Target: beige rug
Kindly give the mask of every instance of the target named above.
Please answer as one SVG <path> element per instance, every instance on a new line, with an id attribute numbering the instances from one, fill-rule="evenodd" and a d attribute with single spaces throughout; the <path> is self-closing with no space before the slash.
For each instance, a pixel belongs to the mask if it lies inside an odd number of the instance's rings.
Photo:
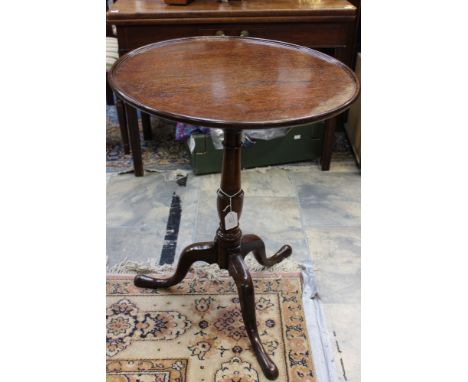
<path id="1" fill-rule="evenodd" d="M 224 277 L 214 280 L 189 277 L 176 286 L 163 290 L 138 289 L 132 284 L 133 276 L 111 275 L 107 280 L 107 382 L 254 382 L 267 381 L 254 356 L 243 324 L 236 287 L 231 278 Z M 279 369 L 278 382 L 316 382 L 315 375 L 301 299 L 302 295 L 300 273 L 276 273 L 262 274 L 253 274 L 256 294 L 257 321 L 263 345 Z"/>

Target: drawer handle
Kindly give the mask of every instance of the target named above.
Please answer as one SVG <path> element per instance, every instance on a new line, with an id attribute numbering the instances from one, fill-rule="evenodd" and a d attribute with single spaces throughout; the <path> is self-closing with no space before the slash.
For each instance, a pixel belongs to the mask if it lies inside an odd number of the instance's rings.
<path id="1" fill-rule="evenodd" d="M 215 35 L 218 36 L 226 36 L 224 31 L 220 30 L 219 30 L 217 31 L 216 31 Z"/>
<path id="2" fill-rule="evenodd" d="M 246 30 L 242 30 L 240 34 L 240 37 L 247 37 L 249 36 L 249 32 Z"/>

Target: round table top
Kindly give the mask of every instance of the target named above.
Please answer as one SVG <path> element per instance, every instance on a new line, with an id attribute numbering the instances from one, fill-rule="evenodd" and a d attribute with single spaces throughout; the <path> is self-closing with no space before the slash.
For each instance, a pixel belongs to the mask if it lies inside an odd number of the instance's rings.
<path id="1" fill-rule="evenodd" d="M 356 98 L 359 92 L 359 85 L 355 74 L 341 62 L 329 56 L 314 50 L 296 45 L 277 41 L 244 37 L 194 37 L 168 40 L 144 46 L 128 53 L 117 61 L 109 72 L 109 81 L 115 92 L 128 103 L 146 112 L 173 120 L 209 127 L 247 128 L 251 129 L 281 126 L 291 126 L 326 119 L 345 111 Z"/>

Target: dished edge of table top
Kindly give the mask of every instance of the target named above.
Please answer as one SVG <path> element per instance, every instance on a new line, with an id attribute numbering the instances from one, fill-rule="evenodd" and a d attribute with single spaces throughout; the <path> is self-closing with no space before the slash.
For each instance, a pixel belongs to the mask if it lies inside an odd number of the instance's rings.
<path id="1" fill-rule="evenodd" d="M 127 95 L 118 88 L 114 81 L 114 72 L 121 63 L 133 56 L 142 50 L 146 50 L 155 45 L 162 46 L 175 42 L 187 40 L 192 40 L 213 39 L 213 36 L 198 36 L 194 37 L 186 37 L 167 40 L 149 44 L 135 49 L 124 55 L 117 60 L 109 71 L 108 81 L 114 91 L 123 101 L 140 110 L 155 116 L 160 117 L 174 121 L 212 128 L 258 129 L 278 127 L 291 127 L 304 124 L 322 121 L 338 115 L 347 110 L 360 94 L 360 83 L 355 73 L 346 65 L 340 61 L 328 55 L 310 48 L 299 45 L 281 41 L 249 37 L 224 36 L 215 38 L 232 39 L 246 39 L 288 46 L 314 56 L 320 56 L 324 58 L 328 61 L 332 61 L 345 70 L 353 80 L 356 85 L 355 91 L 349 100 L 338 107 L 330 110 L 324 113 L 308 116 L 302 118 L 256 122 L 229 121 L 206 118 L 202 118 L 181 114 L 173 113 L 152 108 L 145 105 Z"/>

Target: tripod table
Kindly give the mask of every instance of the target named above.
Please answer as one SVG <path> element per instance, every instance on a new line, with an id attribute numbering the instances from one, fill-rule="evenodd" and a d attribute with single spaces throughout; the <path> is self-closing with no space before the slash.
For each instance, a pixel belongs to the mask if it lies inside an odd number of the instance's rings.
<path id="1" fill-rule="evenodd" d="M 278 378 L 278 369 L 263 348 L 257 327 L 253 281 L 243 259 L 251 251 L 260 264 L 270 267 L 292 254 L 291 246 L 285 245 L 273 256 L 267 258 L 263 239 L 253 234 L 242 234 L 239 225 L 244 195 L 241 186 L 241 134 L 243 129 L 257 129 L 296 125 L 323 120 L 338 115 L 350 106 L 359 93 L 359 84 L 353 72 L 341 62 L 315 50 L 284 42 L 244 37 L 191 37 L 164 41 L 141 47 L 120 58 L 109 72 L 109 82 L 115 92 L 128 104 L 150 114 L 169 119 L 224 130 L 224 152 L 220 186 L 217 192 L 217 206 L 219 225 L 213 241 L 191 244 L 183 250 L 175 273 L 171 278 L 157 279 L 143 275 L 136 276 L 134 282 L 137 287 L 154 288 L 170 287 L 182 281 L 193 262 L 202 261 L 227 269 L 237 285 L 244 324 L 257 359 L 266 377 L 271 380 Z"/>

